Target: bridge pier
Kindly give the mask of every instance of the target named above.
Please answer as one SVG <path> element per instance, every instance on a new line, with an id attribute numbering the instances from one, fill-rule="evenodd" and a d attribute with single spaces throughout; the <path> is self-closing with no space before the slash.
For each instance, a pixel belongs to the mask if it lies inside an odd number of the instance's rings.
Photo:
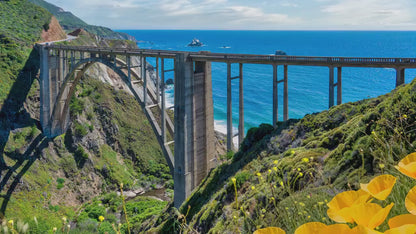
<path id="1" fill-rule="evenodd" d="M 175 97 L 175 132 L 174 175 L 174 206 L 179 207 L 206 175 L 211 168 L 215 166 L 215 153 L 213 119 L 212 88 L 211 79 L 211 64 L 208 62 L 195 62 L 195 72 L 194 69 L 194 63 L 190 60 L 188 60 L 188 53 L 178 53 L 175 59 L 175 89 L 174 93 Z"/>
<path id="2" fill-rule="evenodd" d="M 405 68 L 398 67 L 400 68 L 396 68 L 396 87 L 397 87 L 405 83 Z"/>
<path id="3" fill-rule="evenodd" d="M 49 58 L 50 50 L 45 47 L 40 46 L 40 55 L 41 59 L 40 64 L 40 77 L 39 81 L 40 85 L 40 120 L 43 131 L 45 135 L 50 135 L 50 128 L 49 121 L 51 109 L 50 90 L 49 66 Z"/>
<path id="4" fill-rule="evenodd" d="M 284 121 L 287 121 L 289 119 L 288 104 L 288 65 L 284 65 L 284 81 L 283 79 L 284 85 L 284 97 L 283 103 L 284 101 L 283 117 Z"/>

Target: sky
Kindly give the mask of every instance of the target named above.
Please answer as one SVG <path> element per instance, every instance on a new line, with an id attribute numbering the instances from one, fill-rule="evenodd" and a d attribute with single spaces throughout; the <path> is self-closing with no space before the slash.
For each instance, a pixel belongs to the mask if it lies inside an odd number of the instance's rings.
<path id="1" fill-rule="evenodd" d="M 47 1 L 75 14 L 89 24 L 104 26 L 114 29 L 190 29 L 213 30 L 416 30 L 416 4 L 416 0 L 69 0 L 47 0 Z"/>

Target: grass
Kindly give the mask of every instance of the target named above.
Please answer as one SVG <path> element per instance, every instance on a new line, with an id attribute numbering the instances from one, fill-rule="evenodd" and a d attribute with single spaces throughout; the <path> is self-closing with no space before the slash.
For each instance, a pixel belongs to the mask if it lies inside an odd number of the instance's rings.
<path id="1" fill-rule="evenodd" d="M 372 99 L 340 105 L 323 112 L 306 116 L 299 120 L 292 120 L 287 123 L 279 123 L 277 130 L 265 125 L 250 130 L 239 151 L 235 153 L 232 159 L 214 169 L 179 209 L 180 214 L 185 215 L 189 206 L 191 207 L 187 218 L 186 227 L 182 228 L 173 207 L 141 230 L 181 230 L 186 233 L 195 231 L 219 233 L 224 232 L 252 232 L 262 227 L 273 226 L 281 227 L 289 233 L 293 233 L 295 229 L 306 222 L 317 221 L 329 224 L 333 223 L 326 214 L 326 203 L 336 194 L 343 191 L 360 188 L 360 183 L 366 183 L 376 175 L 388 173 L 397 177 L 398 181 L 393 192 L 383 205 L 393 202 L 396 204 L 392 210 L 389 217 L 406 212 L 403 204 L 404 198 L 414 182 L 399 173 L 394 167 L 401 158 L 415 150 L 416 142 L 416 131 L 414 131 L 416 115 L 415 92 L 416 80 L 408 85 L 400 87 L 388 94 Z M 237 197 L 232 179 L 236 178 Z M 383 224 L 379 230 L 386 230 L 387 226 Z M 239 210 L 235 208 L 238 200 Z"/>

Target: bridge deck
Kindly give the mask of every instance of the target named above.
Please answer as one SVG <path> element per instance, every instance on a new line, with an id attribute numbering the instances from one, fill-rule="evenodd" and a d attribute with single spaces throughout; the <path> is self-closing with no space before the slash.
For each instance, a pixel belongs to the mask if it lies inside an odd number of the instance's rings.
<path id="1" fill-rule="evenodd" d="M 194 61 L 206 61 L 213 62 L 236 63 L 265 64 L 299 65 L 306 66 L 316 66 L 351 67 L 363 67 L 396 68 L 416 68 L 416 58 L 393 58 L 349 57 L 323 57 L 301 56 L 288 56 L 266 55 L 240 54 L 214 53 L 204 53 L 180 51 L 159 50 L 139 49 L 113 49 L 102 47 L 67 46 L 55 45 L 48 45 L 47 48 L 84 52 L 123 55 L 168 58 L 175 58 L 176 54 L 180 53 L 184 53 L 188 54 L 190 59 Z"/>

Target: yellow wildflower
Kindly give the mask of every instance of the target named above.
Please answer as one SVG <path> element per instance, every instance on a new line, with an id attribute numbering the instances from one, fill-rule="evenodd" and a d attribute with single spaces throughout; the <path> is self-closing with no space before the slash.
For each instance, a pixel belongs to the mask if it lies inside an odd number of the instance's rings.
<path id="1" fill-rule="evenodd" d="M 384 169 L 385 168 L 385 164 L 379 163 L 379 167 L 380 169 Z"/>
<path id="2" fill-rule="evenodd" d="M 9 220 L 7 223 L 7 226 L 10 227 L 8 228 L 13 227 L 14 223 L 14 221 L 13 220 Z"/>
<path id="3" fill-rule="evenodd" d="M 322 217 L 322 221 L 326 221 L 326 217 Z"/>
<path id="4" fill-rule="evenodd" d="M 98 218 L 99 222 L 103 222 L 105 218 L 103 216 L 99 216 Z"/>
<path id="5" fill-rule="evenodd" d="M 411 153 L 401 160 L 398 164 L 399 165 L 394 167 L 399 170 L 399 171 L 407 176 L 412 177 L 410 178 L 416 179 L 416 153 Z"/>
<path id="6" fill-rule="evenodd" d="M 373 179 L 367 184 L 361 184 L 361 189 L 365 191 L 371 195 L 379 200 L 384 200 L 388 197 L 391 192 L 394 185 L 397 179 L 394 176 L 387 174 L 386 175 L 382 175 L 378 176 Z"/>
<path id="7" fill-rule="evenodd" d="M 273 169 L 276 173 L 277 171 L 277 167 L 273 167 Z"/>
<path id="8" fill-rule="evenodd" d="M 311 197 L 311 195 L 307 195 L 307 198 L 310 199 Z"/>
<path id="9" fill-rule="evenodd" d="M 299 205 L 304 207 L 306 205 L 302 202 L 299 202 Z"/>
<path id="10" fill-rule="evenodd" d="M 253 234 L 272 234 L 270 233 L 277 234 L 286 234 L 286 232 L 280 228 L 274 227 L 269 227 L 265 228 L 256 230 Z"/>
<path id="11" fill-rule="evenodd" d="M 53 232 L 56 232 L 57 231 L 57 227 L 54 227 L 53 230 Z"/>
<path id="12" fill-rule="evenodd" d="M 255 190 L 255 186 L 251 186 L 251 189 L 254 190 Z"/>
<path id="13" fill-rule="evenodd" d="M 268 169 L 268 172 L 271 173 L 272 173 L 272 170 Z"/>
<path id="14" fill-rule="evenodd" d="M 309 159 L 305 157 L 306 158 L 302 158 L 302 161 L 306 163 L 310 162 L 309 161 Z"/>
<path id="15" fill-rule="evenodd" d="M 403 116 L 404 119 L 407 119 L 408 116 L 405 114 Z"/>
<path id="16" fill-rule="evenodd" d="M 299 172 L 299 176 L 302 177 L 303 177 L 303 173 L 301 172 Z"/>
<path id="17" fill-rule="evenodd" d="M 283 181 L 279 181 L 281 182 L 279 183 L 281 187 L 284 187 L 284 185 Z"/>
<path id="18" fill-rule="evenodd" d="M 262 176 L 260 172 L 258 172 L 255 174 L 259 177 L 261 177 Z"/>
<path id="19" fill-rule="evenodd" d="M 234 177 L 231 179 L 233 183 L 236 183 L 236 178 Z"/>
<path id="20" fill-rule="evenodd" d="M 308 217 L 307 215 L 307 219 L 310 219 L 311 218 L 310 214 Z"/>
<path id="21" fill-rule="evenodd" d="M 278 164 L 278 160 L 274 160 L 273 164 L 274 163 L 276 166 Z"/>
<path id="22" fill-rule="evenodd" d="M 297 171 L 301 171 L 301 168 L 297 168 Z"/>

